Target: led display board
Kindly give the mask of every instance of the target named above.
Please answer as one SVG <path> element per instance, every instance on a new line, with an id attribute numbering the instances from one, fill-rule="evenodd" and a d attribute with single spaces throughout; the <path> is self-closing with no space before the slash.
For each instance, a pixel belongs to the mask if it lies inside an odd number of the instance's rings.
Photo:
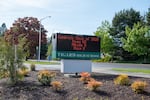
<path id="1" fill-rule="evenodd" d="M 96 59 L 100 58 L 100 38 L 95 36 L 81 35 L 69 34 L 55 33 L 52 38 L 53 50 L 52 57 L 54 58 L 71 59 Z"/>

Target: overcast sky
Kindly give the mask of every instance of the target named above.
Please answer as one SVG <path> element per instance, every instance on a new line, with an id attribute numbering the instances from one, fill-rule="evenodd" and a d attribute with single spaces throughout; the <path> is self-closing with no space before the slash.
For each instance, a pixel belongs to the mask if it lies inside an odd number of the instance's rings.
<path id="1" fill-rule="evenodd" d="M 44 26 L 48 31 L 47 35 L 50 36 L 51 33 L 58 32 L 62 32 L 78 34 L 82 34 L 93 35 L 93 31 L 94 33 L 99 25 L 100 26 L 102 21 L 107 20 L 108 20 L 110 23 L 116 12 L 120 11 L 120 10 L 133 8 L 134 9 L 141 12 L 141 15 L 143 15 L 147 12 L 150 7 L 150 1 L 148 0 L 0 0 L 0 26 L 4 21 L 6 24 L 7 28 L 11 27 L 13 22 L 19 18 L 28 17 L 35 17 L 39 19 L 43 18 L 47 16 L 51 16 L 51 18 L 47 18 L 41 21 Z"/>

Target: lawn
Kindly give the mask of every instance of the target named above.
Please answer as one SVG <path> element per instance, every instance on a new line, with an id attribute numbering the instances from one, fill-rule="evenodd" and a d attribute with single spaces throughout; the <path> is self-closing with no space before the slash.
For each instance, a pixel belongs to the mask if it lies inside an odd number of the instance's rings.
<path id="1" fill-rule="evenodd" d="M 141 73 L 150 74 L 150 69 L 140 69 L 128 68 L 114 68 L 111 70 L 122 72 L 128 72 Z"/>

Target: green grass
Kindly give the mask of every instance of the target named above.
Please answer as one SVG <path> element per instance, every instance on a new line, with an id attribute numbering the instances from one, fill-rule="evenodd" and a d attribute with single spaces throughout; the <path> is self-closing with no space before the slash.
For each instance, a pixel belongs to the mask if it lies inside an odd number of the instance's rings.
<path id="1" fill-rule="evenodd" d="M 114 68 L 111 70 L 123 72 L 128 72 L 141 73 L 150 74 L 150 69 L 140 69 L 128 68 Z"/>
<path id="2" fill-rule="evenodd" d="M 49 62 L 37 61 L 24 61 L 24 63 L 33 64 L 38 64 L 47 65 L 51 65 L 58 64 L 60 63 L 54 62 Z"/>
<path id="3" fill-rule="evenodd" d="M 115 61 L 115 63 L 123 63 L 136 64 L 142 64 L 142 61 Z"/>

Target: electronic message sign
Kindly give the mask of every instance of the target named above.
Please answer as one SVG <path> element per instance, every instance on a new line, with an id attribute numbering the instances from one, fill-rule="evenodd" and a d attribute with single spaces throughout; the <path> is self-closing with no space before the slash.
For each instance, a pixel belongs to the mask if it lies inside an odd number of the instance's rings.
<path id="1" fill-rule="evenodd" d="M 55 58 L 72 59 L 96 59 L 100 58 L 100 38 L 95 36 L 81 35 L 67 34 L 57 33 L 55 34 L 54 34 L 52 38 L 53 50 L 52 57 Z"/>

